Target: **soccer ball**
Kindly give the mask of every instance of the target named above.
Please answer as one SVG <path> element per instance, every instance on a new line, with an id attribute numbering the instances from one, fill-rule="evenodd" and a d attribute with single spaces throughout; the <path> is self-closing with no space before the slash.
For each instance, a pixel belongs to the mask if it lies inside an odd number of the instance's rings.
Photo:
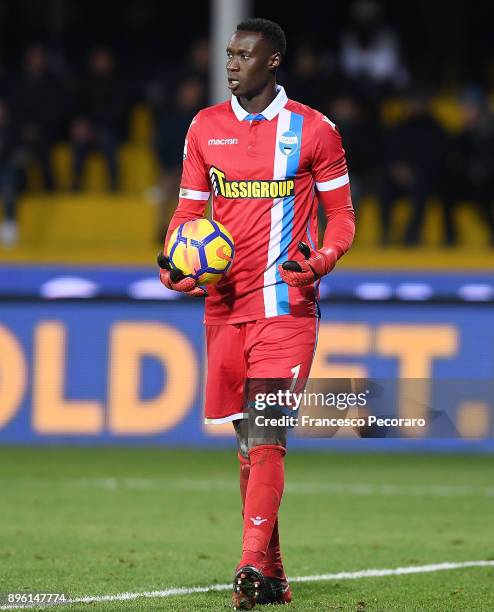
<path id="1" fill-rule="evenodd" d="M 216 284 L 232 266 L 234 255 L 234 242 L 232 236 L 222 224 L 216 221 L 202 218 L 184 223 L 174 230 L 168 244 L 167 254 L 172 268 L 181 270 L 185 276 L 192 277 L 200 284 Z"/>

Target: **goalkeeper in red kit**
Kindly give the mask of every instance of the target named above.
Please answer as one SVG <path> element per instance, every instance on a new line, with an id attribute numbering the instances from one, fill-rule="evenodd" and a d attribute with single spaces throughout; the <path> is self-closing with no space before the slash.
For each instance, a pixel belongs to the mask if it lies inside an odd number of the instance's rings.
<path id="1" fill-rule="evenodd" d="M 276 72 L 286 52 L 286 38 L 280 26 L 263 18 L 240 22 L 227 47 L 227 77 L 232 99 L 200 111 L 193 120 L 186 136 L 179 203 L 168 229 L 164 252 L 159 258 L 161 280 L 166 287 L 194 296 L 205 296 L 207 360 L 205 422 L 216 424 L 232 422 L 237 436 L 243 516 L 243 541 L 241 557 L 235 571 L 232 599 L 235 610 L 250 610 L 257 604 L 288 603 L 293 599 L 282 562 L 277 518 L 284 486 L 284 458 L 286 451 L 286 428 L 268 428 L 253 435 L 249 428 L 249 412 L 255 409 L 246 390 L 250 382 L 276 380 L 293 381 L 292 390 L 308 378 L 315 350 L 319 320 L 318 279 L 331 272 L 340 257 L 350 248 L 354 237 L 355 223 L 344 151 L 338 130 L 330 119 L 314 109 L 287 98 L 284 88 L 276 83 Z M 226 226 L 234 238 L 236 255 L 232 268 L 218 284 L 204 289 L 169 266 L 165 247 L 174 229 L 184 222 L 203 217 L 208 198 L 212 198 L 212 217 Z M 320 202 L 328 219 L 322 248 L 317 250 L 317 210 Z"/>

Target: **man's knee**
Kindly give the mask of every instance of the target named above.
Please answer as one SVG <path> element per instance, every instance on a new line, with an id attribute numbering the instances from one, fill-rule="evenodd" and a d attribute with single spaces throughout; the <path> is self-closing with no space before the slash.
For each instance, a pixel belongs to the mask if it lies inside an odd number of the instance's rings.
<path id="1" fill-rule="evenodd" d="M 258 446 L 272 445 L 276 446 L 280 446 L 286 449 L 286 431 L 281 428 L 277 428 L 277 430 L 266 434 L 261 437 L 255 437 L 253 436 L 248 438 L 248 450 L 250 451 L 254 448 Z"/>
<path id="2" fill-rule="evenodd" d="M 251 450 L 257 446 L 266 445 L 271 445 L 280 446 L 286 449 L 286 437 L 287 439 L 286 429 L 281 427 L 275 427 L 269 428 L 269 431 L 263 431 L 261 436 L 259 431 L 253 431 L 249 424 L 249 419 L 233 421 L 237 439 L 238 451 L 243 457 L 248 458 Z"/>
<path id="3" fill-rule="evenodd" d="M 233 422 L 234 427 L 237 439 L 237 443 L 238 449 L 239 454 L 246 459 L 250 458 L 249 457 L 248 430 L 248 423 L 246 419 L 241 419 Z"/>
<path id="4" fill-rule="evenodd" d="M 239 454 L 246 459 L 250 458 L 249 457 L 249 453 L 248 455 L 250 449 L 249 447 L 248 440 L 239 439 L 237 440 L 238 450 Z"/>
<path id="5" fill-rule="evenodd" d="M 286 444 L 283 440 L 274 438 L 270 439 L 261 440 L 257 439 L 249 441 L 248 452 L 252 451 L 255 448 L 259 446 L 275 446 L 284 448 L 286 451 Z"/>

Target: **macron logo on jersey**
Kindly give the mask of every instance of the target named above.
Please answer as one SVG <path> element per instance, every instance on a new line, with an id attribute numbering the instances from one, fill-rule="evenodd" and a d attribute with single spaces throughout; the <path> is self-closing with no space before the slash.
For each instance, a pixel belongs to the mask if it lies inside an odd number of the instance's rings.
<path id="1" fill-rule="evenodd" d="M 231 145 L 235 145 L 239 143 L 237 138 L 226 138 L 218 139 L 212 138 L 208 140 L 208 145 L 211 146 Z"/>

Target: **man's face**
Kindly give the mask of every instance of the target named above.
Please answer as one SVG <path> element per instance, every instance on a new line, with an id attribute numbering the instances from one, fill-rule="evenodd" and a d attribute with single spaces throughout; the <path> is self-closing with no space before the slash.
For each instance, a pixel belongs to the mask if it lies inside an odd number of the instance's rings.
<path id="1" fill-rule="evenodd" d="M 229 89 L 237 96 L 252 97 L 259 93 L 266 86 L 280 62 L 280 53 L 274 53 L 270 44 L 260 33 L 254 32 L 240 31 L 233 34 L 227 49 L 227 73 Z"/>

